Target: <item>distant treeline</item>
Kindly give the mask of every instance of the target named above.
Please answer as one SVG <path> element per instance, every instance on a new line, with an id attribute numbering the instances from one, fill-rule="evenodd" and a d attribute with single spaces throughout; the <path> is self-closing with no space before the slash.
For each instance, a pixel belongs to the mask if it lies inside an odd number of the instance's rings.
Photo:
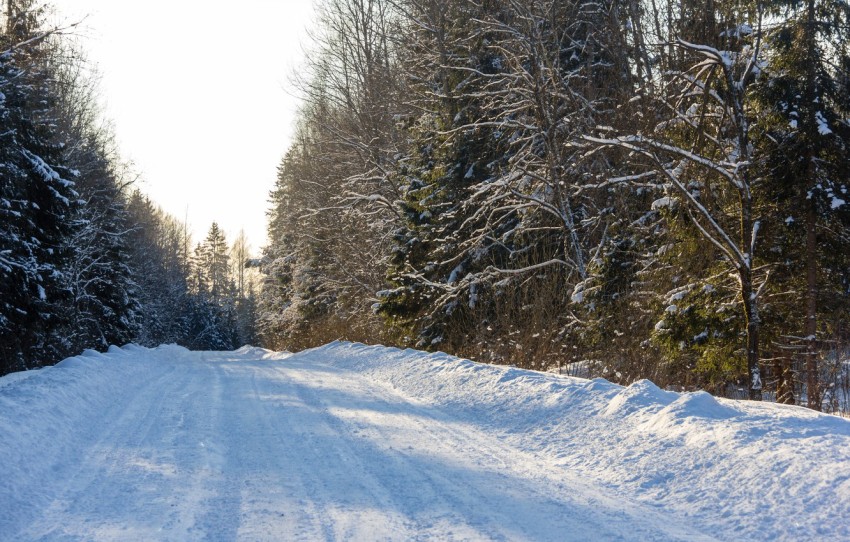
<path id="1" fill-rule="evenodd" d="M 304 99 L 296 136 L 279 168 L 264 264 L 266 278 L 260 302 L 260 334 L 269 347 L 301 348 L 340 338 L 441 350 L 475 359 L 544 370 L 560 367 L 624 382 L 650 377 L 655 383 L 724 392 L 737 386 L 752 399 L 807 400 L 814 409 L 834 405 L 837 361 L 847 340 L 850 303 L 850 121 L 850 7 L 834 0 L 756 2 L 599 0 L 325 0 L 319 4 L 313 47 L 299 85 Z"/>

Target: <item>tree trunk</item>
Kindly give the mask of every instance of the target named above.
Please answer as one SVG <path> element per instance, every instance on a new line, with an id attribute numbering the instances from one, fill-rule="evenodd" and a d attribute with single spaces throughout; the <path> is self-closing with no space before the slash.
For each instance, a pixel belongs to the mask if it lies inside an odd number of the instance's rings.
<path id="1" fill-rule="evenodd" d="M 776 402 L 782 404 L 795 404 L 793 378 L 793 372 L 791 368 L 791 360 L 784 356 L 776 359 L 775 365 L 774 365 L 777 377 Z"/>
<path id="2" fill-rule="evenodd" d="M 805 258 L 806 262 L 806 313 L 804 326 L 807 394 L 808 399 L 807 404 L 809 408 L 819 411 L 821 410 L 821 402 L 819 380 L 819 371 L 816 348 L 817 330 L 817 265 L 816 225 L 817 217 L 814 199 L 807 201 Z"/>
<path id="3" fill-rule="evenodd" d="M 759 339 L 760 323 L 757 302 L 752 282 L 752 273 L 750 268 L 742 268 L 740 272 L 741 292 L 744 308 L 746 328 L 746 353 L 748 378 L 749 400 L 762 401 L 762 387 L 761 372 L 759 364 Z"/>
<path id="4" fill-rule="evenodd" d="M 817 330 L 817 274 L 818 268 L 816 227 L 817 221 L 816 196 L 812 193 L 817 183 L 817 176 L 814 154 L 811 150 L 817 131 L 814 105 L 816 93 L 814 88 L 816 59 L 811 57 L 807 63 L 806 101 L 808 109 L 807 135 L 810 139 L 808 147 L 806 170 L 806 192 L 803 196 L 806 213 L 805 217 L 806 239 L 805 243 L 806 279 L 805 320 L 804 325 L 807 395 L 807 406 L 815 410 L 821 410 L 821 402 L 818 378 L 818 364 L 816 348 Z M 805 32 L 806 48 L 807 54 L 811 56 L 815 51 L 815 0 L 809 0 L 807 4 L 807 16 Z"/>

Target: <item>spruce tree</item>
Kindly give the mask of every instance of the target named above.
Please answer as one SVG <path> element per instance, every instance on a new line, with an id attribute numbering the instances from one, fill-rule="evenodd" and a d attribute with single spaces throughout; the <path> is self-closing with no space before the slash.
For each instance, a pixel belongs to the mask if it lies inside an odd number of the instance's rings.
<path id="1" fill-rule="evenodd" d="M 492 177 L 500 161 L 505 159 L 498 129 L 492 126 L 475 124 L 486 117 L 483 99 L 476 94 L 484 88 L 487 76 L 500 70 L 499 56 L 487 47 L 488 37 L 475 21 L 487 16 L 494 3 L 432 1 L 410 6 L 417 9 L 412 19 L 428 21 L 426 25 L 419 26 L 409 38 L 410 78 L 418 82 L 419 108 L 427 112 L 407 121 L 412 138 L 412 146 L 400 172 L 405 180 L 404 197 L 400 205 L 406 223 L 395 232 L 390 278 L 393 287 L 382 292 L 379 311 L 420 347 L 458 346 L 470 329 L 467 314 L 476 304 L 476 284 L 474 274 L 503 257 L 505 252 L 498 243 L 487 241 L 472 247 L 474 230 L 487 221 L 467 205 L 472 195 L 470 188 Z"/>
<path id="2" fill-rule="evenodd" d="M 807 0 L 803 2 L 776 1 L 769 4 L 769 12 L 776 21 L 767 30 L 767 61 L 758 96 L 763 112 L 756 126 L 761 136 L 758 141 L 766 155 L 765 176 L 771 181 L 770 196 L 775 203 L 777 243 L 774 250 L 778 280 L 784 280 L 790 289 L 804 292 L 804 304 L 792 303 L 787 308 L 790 314 L 782 325 L 781 347 L 789 358 L 795 346 L 805 360 L 806 387 L 809 408 L 820 410 L 822 391 L 819 379 L 818 357 L 822 338 L 835 328 L 836 318 L 848 307 L 847 234 L 850 221 L 850 184 L 846 180 L 850 171 L 850 128 L 846 119 L 850 116 L 850 53 L 849 49 L 850 9 L 845 3 L 829 0 Z"/>
<path id="3" fill-rule="evenodd" d="M 62 164 L 62 143 L 56 130 L 55 95 L 51 88 L 51 74 L 49 69 L 50 45 L 41 35 L 41 13 L 27 2 L 11 2 L 7 4 L 5 31 L 0 40 L 0 84 L 0 218 L 0 312 L 0 353 L 3 365 L 0 371 L 18 370 L 57 360 L 68 345 L 53 332 L 61 321 L 60 308 L 68 294 L 63 281 L 67 258 L 65 241 L 69 235 L 68 216 L 78 204 L 73 180 L 75 173 Z"/>

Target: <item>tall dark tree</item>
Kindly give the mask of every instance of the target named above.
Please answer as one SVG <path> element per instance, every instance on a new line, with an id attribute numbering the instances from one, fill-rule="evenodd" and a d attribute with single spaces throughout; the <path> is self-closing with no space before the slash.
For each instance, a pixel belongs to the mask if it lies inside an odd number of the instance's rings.
<path id="1" fill-rule="evenodd" d="M 55 95 L 49 63 L 54 50 L 42 31 L 41 11 L 29 2 L 8 1 L 6 7 L 6 28 L 0 39 L 0 166 L 0 218 L 0 290 L 3 294 L 0 303 L 0 349 L 4 372 L 26 368 L 56 359 L 64 350 L 64 341 L 53 333 L 60 320 L 59 308 L 68 294 L 64 286 L 63 274 L 68 258 L 64 241 L 69 235 L 68 217 L 78 204 L 73 179 L 77 175 L 62 163 L 62 141 L 56 127 Z"/>
<path id="2" fill-rule="evenodd" d="M 774 2 L 769 5 L 770 13 L 777 21 L 767 32 L 768 53 L 766 69 L 759 95 L 764 114 L 758 123 L 764 152 L 769 155 L 766 174 L 775 183 L 772 191 L 777 202 L 785 243 L 779 249 L 778 264 L 792 283 L 796 282 L 804 300 L 804 312 L 794 311 L 796 317 L 789 321 L 803 323 L 785 330 L 785 346 L 799 346 L 805 360 L 806 388 L 809 407 L 820 410 L 822 392 L 819 380 L 819 341 L 834 327 L 836 312 L 846 308 L 848 284 L 846 234 L 850 221 L 850 196 L 847 178 L 850 173 L 850 128 L 846 119 L 850 114 L 850 54 L 849 49 L 850 9 L 845 3 L 828 0 L 807 0 L 803 2 Z M 791 279 L 805 277 L 802 283 Z"/>
<path id="3" fill-rule="evenodd" d="M 76 173 L 76 189 L 79 195 L 76 207 L 66 218 L 70 231 L 64 247 L 68 257 L 65 282 L 69 294 L 63 312 L 65 322 L 63 334 L 73 352 L 88 348 L 105 348 L 112 344 L 124 344 L 136 339 L 138 332 L 138 291 L 132 277 L 128 241 L 132 227 L 128 219 L 125 169 L 121 164 L 111 131 L 100 119 L 96 81 L 80 51 L 68 47 L 58 57 L 54 78 L 58 99 L 57 108 L 57 126 L 68 143 L 62 147 L 62 161 Z"/>

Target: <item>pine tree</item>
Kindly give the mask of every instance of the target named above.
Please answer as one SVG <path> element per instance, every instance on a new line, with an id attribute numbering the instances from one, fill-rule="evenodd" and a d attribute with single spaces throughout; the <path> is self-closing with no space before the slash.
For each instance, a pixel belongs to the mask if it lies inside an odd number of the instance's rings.
<path id="1" fill-rule="evenodd" d="M 287 325 L 285 315 L 292 305 L 294 295 L 293 286 L 293 265 L 294 257 L 293 234 L 296 229 L 293 223 L 298 211 L 293 203 L 291 178 L 287 173 L 296 157 L 297 149 L 290 149 L 284 157 L 279 168 L 275 187 L 270 196 L 272 206 L 269 212 L 268 231 L 269 244 L 264 248 L 262 263 L 263 282 L 258 302 L 258 332 L 263 344 L 275 349 L 282 349 L 292 347 L 287 344 Z"/>
<path id="2" fill-rule="evenodd" d="M 233 286 L 230 274 L 230 265 L 229 248 L 224 234 L 216 222 L 213 222 L 204 241 L 199 247 L 198 271 L 204 283 L 204 289 L 212 303 L 221 306 L 230 301 Z"/>
<path id="3" fill-rule="evenodd" d="M 237 347 L 238 338 L 235 293 L 235 286 L 230 275 L 229 248 L 224 234 L 216 222 L 213 222 L 203 243 L 199 243 L 195 250 L 192 269 L 194 288 L 193 295 L 187 306 L 187 340 L 191 348 L 205 350 L 225 350 Z"/>

